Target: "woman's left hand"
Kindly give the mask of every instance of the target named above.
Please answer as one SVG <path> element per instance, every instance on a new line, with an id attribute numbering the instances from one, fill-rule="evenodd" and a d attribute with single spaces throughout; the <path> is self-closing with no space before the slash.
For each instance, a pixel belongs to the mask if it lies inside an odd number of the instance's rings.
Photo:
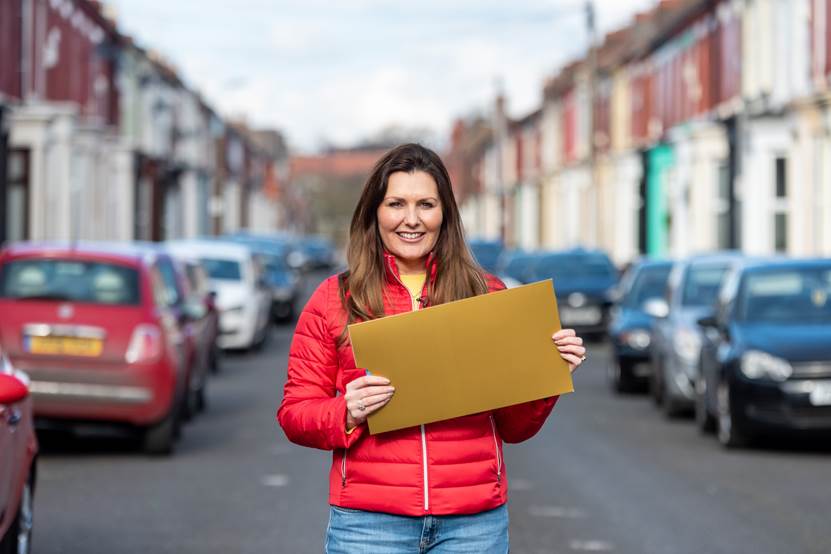
<path id="1" fill-rule="evenodd" d="M 561 329 L 552 336 L 554 342 L 563 359 L 568 363 L 569 369 L 572 373 L 586 360 L 586 348 L 584 347 L 582 338 L 578 337 L 573 329 Z"/>

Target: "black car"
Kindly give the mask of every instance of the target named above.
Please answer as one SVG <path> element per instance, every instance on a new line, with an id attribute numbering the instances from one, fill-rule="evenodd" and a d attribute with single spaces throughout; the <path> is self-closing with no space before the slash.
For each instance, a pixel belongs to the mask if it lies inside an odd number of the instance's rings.
<path id="1" fill-rule="evenodd" d="M 748 261 L 735 268 L 720 291 L 714 316 L 700 318 L 699 323 L 713 336 L 702 352 L 702 377 L 696 388 L 698 393 L 697 412 L 699 424 L 703 430 L 716 429 L 719 441 L 727 447 L 741 446 L 759 435 L 778 430 L 831 433 L 831 259 L 815 260 L 780 259 Z"/>
<path id="2" fill-rule="evenodd" d="M 595 337 L 605 335 L 612 301 L 611 295 L 618 281 L 618 271 L 606 253 L 598 250 L 575 249 L 542 254 L 537 257 L 529 281 L 537 281 L 552 278 L 557 297 L 557 302 L 561 325 L 577 330 L 578 334 Z"/>
<path id="3" fill-rule="evenodd" d="M 609 367 L 610 384 L 616 392 L 626 392 L 645 387 L 651 371 L 650 352 L 652 341 L 652 326 L 654 319 L 646 310 L 650 303 L 664 296 L 672 264 L 670 260 L 642 260 L 629 267 L 621 279 L 617 292 L 617 302 L 611 312 L 608 335 L 614 354 Z"/>

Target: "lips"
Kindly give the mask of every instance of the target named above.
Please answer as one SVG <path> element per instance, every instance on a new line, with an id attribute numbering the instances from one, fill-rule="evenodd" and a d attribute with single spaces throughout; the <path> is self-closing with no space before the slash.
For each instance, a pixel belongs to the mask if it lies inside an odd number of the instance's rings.
<path id="1" fill-rule="evenodd" d="M 425 233 L 409 233 L 399 231 L 399 232 L 395 233 L 399 238 L 405 242 L 418 242 L 423 237 Z"/>

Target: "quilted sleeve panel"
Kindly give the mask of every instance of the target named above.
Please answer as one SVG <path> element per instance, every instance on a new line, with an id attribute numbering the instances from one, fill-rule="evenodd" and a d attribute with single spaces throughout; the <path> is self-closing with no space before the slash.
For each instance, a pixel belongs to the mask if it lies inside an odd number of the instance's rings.
<path id="1" fill-rule="evenodd" d="M 516 443 L 524 441 L 534 436 L 542 427 L 559 397 L 555 396 L 499 409 L 494 412 L 495 420 L 499 434 L 506 443 Z"/>
<path id="2" fill-rule="evenodd" d="M 338 367 L 336 341 L 326 320 L 326 314 L 329 303 L 338 299 L 333 294 L 332 280 L 337 278 L 330 278 L 318 287 L 300 315 L 290 348 L 287 369 L 287 375 L 282 402 L 277 413 L 277 418 L 288 439 L 297 444 L 327 450 L 347 448 L 363 434 L 363 425 L 347 436 L 345 429 L 346 407 L 344 397 L 337 394 Z"/>

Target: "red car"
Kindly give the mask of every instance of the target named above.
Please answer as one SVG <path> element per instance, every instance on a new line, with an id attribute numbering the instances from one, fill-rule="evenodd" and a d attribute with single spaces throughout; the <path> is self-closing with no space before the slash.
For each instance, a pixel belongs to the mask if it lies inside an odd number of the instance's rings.
<path id="1" fill-rule="evenodd" d="M 27 385 L 28 379 L 24 374 L 14 370 L 11 364 L 0 351 L 0 553 L 31 553 L 36 457 L 38 447 L 33 424 L 32 405 Z"/>
<path id="2" fill-rule="evenodd" d="M 177 297 L 169 269 L 173 263 L 168 254 L 126 246 L 115 247 L 88 243 L 18 243 L 0 253 L 0 342 L 14 364 L 30 375 L 37 426 L 63 428 L 102 423 L 141 432 L 147 453 L 170 454 L 178 436 L 189 376 L 182 318 L 173 308 Z"/>

